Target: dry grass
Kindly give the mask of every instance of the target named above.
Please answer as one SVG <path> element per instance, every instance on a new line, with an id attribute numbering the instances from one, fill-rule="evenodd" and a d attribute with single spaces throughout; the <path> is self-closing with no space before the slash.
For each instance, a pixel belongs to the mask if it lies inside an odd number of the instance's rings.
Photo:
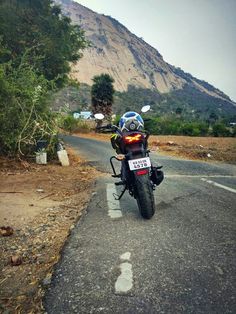
<path id="1" fill-rule="evenodd" d="M 151 136 L 150 141 L 152 148 L 162 152 L 177 156 L 193 159 L 221 161 L 231 163 L 236 163 L 236 138 L 227 138 L 205 137 L 198 137 L 176 136 Z"/>
<path id="2" fill-rule="evenodd" d="M 200 160 L 214 161 L 218 161 L 236 164 L 236 138 L 232 138 L 200 137 L 176 136 L 165 136 L 162 135 L 158 136 L 150 136 L 149 142 L 149 146 L 153 150 L 158 152 L 164 154 L 172 155 L 184 158 Z M 76 135 L 105 141 L 109 141 L 110 135 L 106 134 L 88 133 L 90 134 L 76 134 Z"/>

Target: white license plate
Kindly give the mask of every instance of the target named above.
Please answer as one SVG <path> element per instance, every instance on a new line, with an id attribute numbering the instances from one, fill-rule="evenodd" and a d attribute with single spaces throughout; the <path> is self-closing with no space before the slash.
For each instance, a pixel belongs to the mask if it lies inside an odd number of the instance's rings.
<path id="1" fill-rule="evenodd" d="M 144 157 L 146 158 L 143 158 L 131 160 L 128 161 L 130 170 L 137 170 L 139 169 L 151 167 L 151 165 L 150 158 L 148 157 Z"/>

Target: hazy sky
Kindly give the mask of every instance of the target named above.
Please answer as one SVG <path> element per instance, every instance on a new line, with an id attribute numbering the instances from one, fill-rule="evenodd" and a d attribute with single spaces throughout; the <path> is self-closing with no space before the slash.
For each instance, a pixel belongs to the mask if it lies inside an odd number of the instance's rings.
<path id="1" fill-rule="evenodd" d="M 214 85 L 228 95 L 232 100 L 236 101 L 236 0 L 126 0 L 75 0 L 96 12 L 111 16 L 115 18 L 124 25 L 132 32 L 143 39 L 157 49 L 162 55 L 165 61 L 182 69 L 187 72 Z"/>

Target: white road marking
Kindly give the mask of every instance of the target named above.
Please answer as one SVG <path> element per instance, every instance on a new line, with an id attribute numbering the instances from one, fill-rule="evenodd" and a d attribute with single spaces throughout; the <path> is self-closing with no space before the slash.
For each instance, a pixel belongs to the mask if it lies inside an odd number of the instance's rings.
<path id="1" fill-rule="evenodd" d="M 231 192 L 236 193 L 236 189 L 231 188 L 221 184 L 215 182 L 210 180 L 208 180 L 205 178 L 201 178 L 201 180 L 210 184 L 214 186 L 216 186 L 220 188 L 224 189 Z"/>
<path id="2" fill-rule="evenodd" d="M 131 253 L 129 252 L 127 252 L 125 253 L 121 255 L 120 254 L 120 259 L 123 261 L 129 261 L 131 257 Z"/>
<path id="3" fill-rule="evenodd" d="M 109 210 L 108 213 L 109 216 L 113 219 L 122 217 L 122 212 L 119 210 Z"/>
<path id="4" fill-rule="evenodd" d="M 130 263 L 126 262 L 125 262 L 120 265 L 120 267 L 121 273 L 117 280 L 115 284 L 115 289 L 116 293 L 126 293 L 132 289 L 133 285 L 133 277 L 132 266 Z"/>
<path id="5" fill-rule="evenodd" d="M 119 200 L 115 200 L 113 194 L 117 194 L 117 192 L 114 184 L 107 184 L 107 197 L 108 211 L 108 215 L 112 218 L 118 218 L 122 217 L 122 213 L 120 208 L 120 204 Z"/>

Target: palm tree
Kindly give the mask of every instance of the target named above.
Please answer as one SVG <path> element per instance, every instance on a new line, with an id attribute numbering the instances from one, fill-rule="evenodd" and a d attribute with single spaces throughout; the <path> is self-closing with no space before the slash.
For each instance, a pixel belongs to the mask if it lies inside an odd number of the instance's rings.
<path id="1" fill-rule="evenodd" d="M 92 111 L 94 114 L 97 113 L 103 113 L 105 117 L 109 120 L 110 120 L 112 112 L 113 96 L 113 95 L 115 91 L 113 85 L 114 79 L 108 74 L 102 74 L 98 76 L 96 76 L 92 79 L 94 83 L 93 82 L 91 93 L 92 107 Z"/>

